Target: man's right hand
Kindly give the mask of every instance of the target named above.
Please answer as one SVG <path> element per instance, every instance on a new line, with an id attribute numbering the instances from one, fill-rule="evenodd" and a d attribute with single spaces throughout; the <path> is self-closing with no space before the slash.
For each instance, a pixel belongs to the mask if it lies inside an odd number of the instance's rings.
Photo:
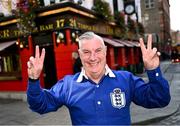
<path id="1" fill-rule="evenodd" d="M 43 68 L 43 66 L 45 55 L 45 49 L 43 48 L 40 56 L 39 46 L 36 46 L 35 53 L 35 57 L 32 56 L 30 57 L 28 63 L 27 61 L 28 73 L 28 77 L 31 79 L 38 79 L 40 76 L 41 72 Z"/>

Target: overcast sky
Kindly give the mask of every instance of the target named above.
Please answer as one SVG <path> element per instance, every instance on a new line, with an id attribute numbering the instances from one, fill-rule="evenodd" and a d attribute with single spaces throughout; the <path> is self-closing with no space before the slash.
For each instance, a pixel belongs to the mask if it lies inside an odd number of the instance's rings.
<path id="1" fill-rule="evenodd" d="M 170 11 L 171 25 L 171 29 L 177 31 L 175 30 L 179 30 L 180 32 L 180 15 L 179 17 L 180 13 L 180 0 L 170 0 Z"/>

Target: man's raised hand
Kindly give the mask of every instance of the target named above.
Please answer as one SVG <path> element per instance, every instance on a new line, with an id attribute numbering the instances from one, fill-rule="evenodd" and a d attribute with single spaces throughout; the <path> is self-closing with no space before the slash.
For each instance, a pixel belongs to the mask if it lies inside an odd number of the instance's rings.
<path id="1" fill-rule="evenodd" d="M 147 46 L 148 47 L 145 47 L 143 39 L 141 37 L 139 40 L 142 53 L 143 62 L 144 62 L 145 69 L 150 70 L 152 70 L 158 67 L 160 63 L 160 58 L 159 60 L 160 52 L 157 52 L 157 48 L 152 48 L 152 35 L 148 35 Z"/>
<path id="2" fill-rule="evenodd" d="M 28 73 L 28 77 L 32 79 L 38 79 L 40 76 L 41 72 L 43 68 L 43 66 L 45 55 L 45 49 L 43 48 L 40 56 L 40 53 L 39 46 L 36 46 L 35 53 L 35 57 L 32 56 L 30 57 L 28 63 L 27 61 Z"/>

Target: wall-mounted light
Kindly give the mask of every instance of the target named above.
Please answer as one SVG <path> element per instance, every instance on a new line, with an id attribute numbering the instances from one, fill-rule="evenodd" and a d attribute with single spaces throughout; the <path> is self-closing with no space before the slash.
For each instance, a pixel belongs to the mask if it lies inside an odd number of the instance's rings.
<path id="1" fill-rule="evenodd" d="M 55 34 L 56 38 L 55 36 L 56 40 L 55 38 L 56 47 L 57 46 L 61 43 L 65 44 L 66 43 L 66 39 L 65 35 L 66 35 L 64 30 L 60 30 L 62 31 L 56 31 Z"/>
<path id="2" fill-rule="evenodd" d="M 24 48 L 23 41 L 22 43 L 21 41 L 19 46 L 21 49 Z"/>
<path id="3" fill-rule="evenodd" d="M 80 31 L 76 31 L 72 30 L 71 33 L 71 38 L 72 42 L 78 42 L 79 40 L 79 34 L 78 36 L 79 32 Z"/>
<path id="4" fill-rule="evenodd" d="M 60 32 L 58 32 L 57 35 L 57 41 L 56 39 L 57 44 L 62 43 L 60 42 L 65 42 L 64 39 L 64 33 Z"/>
<path id="5" fill-rule="evenodd" d="M 16 45 L 19 45 L 19 43 L 20 42 L 16 41 Z"/>
<path id="6" fill-rule="evenodd" d="M 28 38 L 26 37 L 22 37 L 24 38 L 19 38 L 17 42 L 16 40 L 16 45 L 19 46 L 20 49 L 27 48 L 28 48 Z"/>

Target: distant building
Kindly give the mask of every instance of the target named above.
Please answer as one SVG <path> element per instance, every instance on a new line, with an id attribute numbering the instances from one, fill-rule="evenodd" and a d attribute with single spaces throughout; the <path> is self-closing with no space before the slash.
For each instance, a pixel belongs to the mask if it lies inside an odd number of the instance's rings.
<path id="1" fill-rule="evenodd" d="M 142 22 L 143 24 L 145 29 L 145 33 L 148 34 L 153 34 L 153 38 L 155 43 L 153 44 L 157 45 L 158 49 L 162 52 L 168 54 L 170 53 L 170 50 L 167 50 L 171 44 L 170 26 L 170 21 L 169 6 L 170 8 L 169 0 L 141 0 L 141 4 Z"/>

